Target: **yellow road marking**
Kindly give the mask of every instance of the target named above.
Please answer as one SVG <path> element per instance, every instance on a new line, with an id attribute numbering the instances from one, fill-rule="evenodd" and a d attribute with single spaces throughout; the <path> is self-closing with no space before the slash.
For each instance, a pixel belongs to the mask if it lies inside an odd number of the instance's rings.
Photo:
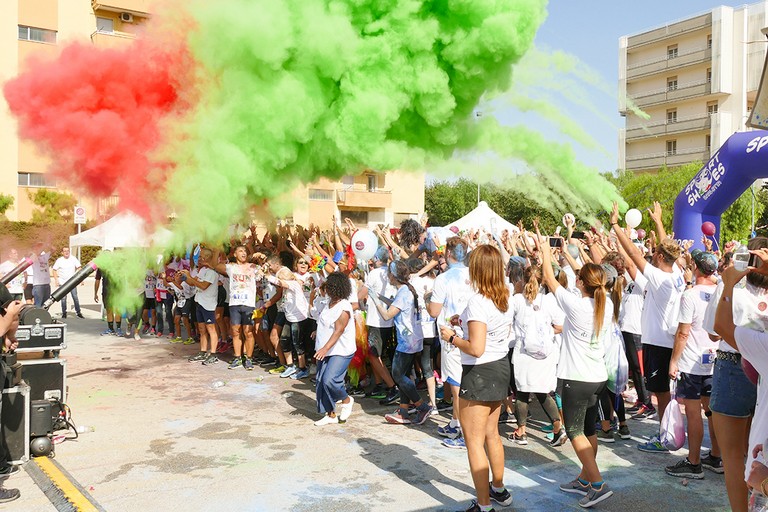
<path id="1" fill-rule="evenodd" d="M 81 512 L 97 512 L 98 510 L 82 492 L 71 482 L 67 476 L 58 469 L 48 457 L 37 457 L 33 459 L 38 466 L 48 477 L 54 485 L 60 489 L 66 499 Z"/>

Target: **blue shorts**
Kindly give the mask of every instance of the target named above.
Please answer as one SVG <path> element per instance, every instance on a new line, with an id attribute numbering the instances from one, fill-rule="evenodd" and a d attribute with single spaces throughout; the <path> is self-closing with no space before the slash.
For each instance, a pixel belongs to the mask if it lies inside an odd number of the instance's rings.
<path id="1" fill-rule="evenodd" d="M 238 305 L 234 306 L 229 306 L 230 323 L 233 325 L 240 325 L 249 326 L 253 325 L 253 313 L 256 308 L 243 305 Z"/>
<path id="2" fill-rule="evenodd" d="M 210 311 L 203 308 L 200 304 L 196 304 L 196 323 L 215 324 L 215 311 Z"/>
<path id="3" fill-rule="evenodd" d="M 710 403 L 710 410 L 716 413 L 731 417 L 746 418 L 754 414 L 756 403 L 756 386 L 749 381 L 742 368 L 739 357 L 737 362 L 733 360 L 718 357 L 715 362 Z"/>
<path id="4" fill-rule="evenodd" d="M 702 396 L 707 397 L 711 396 L 712 384 L 712 375 L 697 375 L 680 372 L 676 390 L 676 397 L 691 400 L 699 400 Z"/>

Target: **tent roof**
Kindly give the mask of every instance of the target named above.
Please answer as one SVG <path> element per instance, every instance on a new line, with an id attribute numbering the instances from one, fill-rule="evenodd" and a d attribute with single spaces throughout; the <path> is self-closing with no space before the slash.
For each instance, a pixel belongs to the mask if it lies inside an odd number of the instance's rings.
<path id="1" fill-rule="evenodd" d="M 507 229 L 510 233 L 519 231 L 518 227 L 507 221 L 492 210 L 485 201 L 481 201 L 477 207 L 463 217 L 449 224 L 448 227 L 456 226 L 460 230 L 465 230 L 483 228 L 488 232 L 492 232 L 494 227 L 498 234 Z"/>
<path id="2" fill-rule="evenodd" d="M 160 242 L 169 238 L 171 232 L 161 227 L 153 234 L 147 233 L 147 227 L 145 221 L 137 215 L 131 212 L 123 212 L 118 214 L 101 224 L 76 235 L 70 237 L 70 247 L 89 246 L 97 246 L 108 249 L 123 247 L 147 247 L 153 242 Z"/>

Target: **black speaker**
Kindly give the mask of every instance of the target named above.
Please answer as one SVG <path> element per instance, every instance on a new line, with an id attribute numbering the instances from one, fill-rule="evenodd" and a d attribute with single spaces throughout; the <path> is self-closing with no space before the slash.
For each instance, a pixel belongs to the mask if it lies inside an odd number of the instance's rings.
<path id="1" fill-rule="evenodd" d="M 21 378 L 31 387 L 30 400 L 48 400 L 56 398 L 62 402 L 66 403 L 66 360 L 60 359 L 41 359 L 37 360 L 20 360 L 21 366 Z"/>
<path id="2" fill-rule="evenodd" d="M 35 400 L 31 402 L 30 427 L 30 433 L 31 437 L 45 436 L 52 433 L 52 429 L 53 423 L 51 402 L 47 400 Z"/>
<path id="3" fill-rule="evenodd" d="M 2 426 L 2 447 L 6 453 L 10 464 L 21 464 L 29 460 L 30 425 L 29 421 L 30 399 L 30 388 L 24 385 L 2 390 L 2 416 L 0 422 Z"/>

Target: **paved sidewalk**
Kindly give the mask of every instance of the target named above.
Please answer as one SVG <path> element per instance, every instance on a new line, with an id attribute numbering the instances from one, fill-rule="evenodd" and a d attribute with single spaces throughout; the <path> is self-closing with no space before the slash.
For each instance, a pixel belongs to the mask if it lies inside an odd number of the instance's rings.
<path id="1" fill-rule="evenodd" d="M 169 344 L 166 339 L 145 338 L 141 342 L 98 334 L 104 327 L 94 306 L 85 309 L 86 319 L 68 318 L 68 347 L 60 356 L 68 361 L 69 402 L 75 423 L 94 429 L 56 447 L 56 459 L 108 511 L 162 510 L 345 511 L 391 510 L 404 511 L 464 510 L 474 494 L 465 451 L 443 448 L 435 429 L 449 420 L 444 416 L 431 417 L 422 427 L 387 425 L 382 416 L 393 407 L 380 407 L 376 401 L 360 398 L 348 423 L 317 428 L 311 423 L 318 418 L 311 383 L 270 376 L 264 369 L 228 371 L 224 361 L 210 367 L 185 361 L 198 347 Z M 633 511 L 678 510 L 728 510 L 723 476 L 705 471 L 705 480 L 683 485 L 681 480 L 666 475 L 662 469 L 687 454 L 684 450 L 672 455 L 643 454 L 636 449 L 636 441 L 651 434 L 658 424 L 646 420 L 629 422 L 634 439 L 601 446 L 597 460 L 616 496 L 597 506 L 596 510 Z M 515 498 L 513 506 L 503 510 L 559 511 L 578 510 L 577 497 L 559 492 L 557 483 L 572 479 L 579 469 L 571 445 L 550 449 L 542 433 L 529 428 L 529 445 L 523 448 L 505 440 L 505 482 Z M 23 471 L 6 484 L 21 489 L 23 497 L 11 505 L 13 510 L 46 511 L 54 509 Z M 80 292 L 81 299 L 92 295 L 92 283 Z M 224 387 L 211 389 L 212 381 L 225 380 Z M 512 425 L 500 426 L 504 435 L 512 432 Z M 533 410 L 534 417 L 544 417 L 537 405 Z"/>

